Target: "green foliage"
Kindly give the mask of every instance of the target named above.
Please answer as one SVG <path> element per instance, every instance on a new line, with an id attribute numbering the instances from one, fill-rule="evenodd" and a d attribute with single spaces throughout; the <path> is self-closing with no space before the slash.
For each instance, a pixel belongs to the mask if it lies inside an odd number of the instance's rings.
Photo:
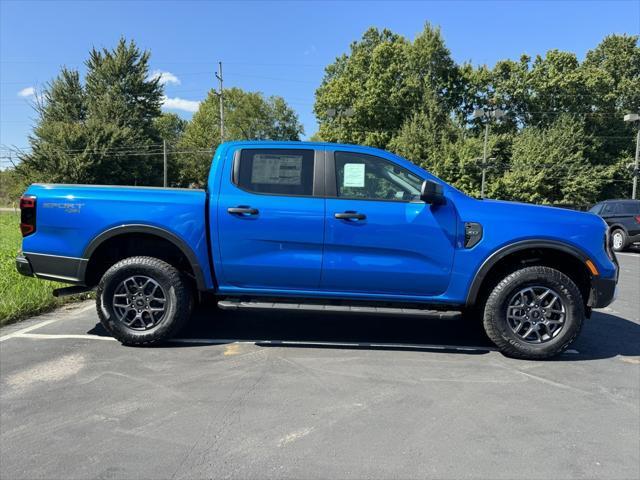
<path id="1" fill-rule="evenodd" d="M 259 139 L 282 140 L 298 140 L 303 132 L 303 128 L 294 112 L 281 97 L 264 97 L 260 92 L 246 92 L 238 88 L 224 89 L 225 140 L 255 140 Z M 186 152 L 180 156 L 179 166 L 179 184 L 200 186 L 205 184 L 213 152 L 220 142 L 219 100 L 215 91 L 211 90 L 206 98 L 200 105 L 198 110 L 186 127 L 178 145 L 178 150 Z"/>
<path id="2" fill-rule="evenodd" d="M 478 108 L 506 110 L 507 116 L 492 122 L 488 153 L 492 160 L 487 174 L 489 195 L 543 203 L 556 202 L 584 204 L 606 198 L 628 195 L 629 175 L 623 166 L 633 155 L 634 127 L 623 122 L 624 113 L 640 111 L 640 49 L 637 36 L 609 35 L 580 62 L 574 53 L 552 50 L 545 55 L 497 62 L 493 69 L 484 66 L 458 65 L 453 61 L 438 29 L 428 25 L 412 42 L 388 30 L 368 29 L 360 40 L 351 44 L 350 51 L 325 68 L 324 80 L 316 92 L 315 112 L 320 125 L 318 135 L 329 141 L 366 144 L 389 149 L 417 163 L 466 192 L 476 196 L 480 191 L 482 144 L 485 120 L 473 119 L 471 113 Z"/>
<path id="3" fill-rule="evenodd" d="M 179 169 L 181 164 L 179 164 L 182 153 L 178 151 L 178 146 L 188 122 L 184 120 L 174 113 L 163 113 L 154 119 L 154 126 L 162 140 L 166 142 L 167 156 L 167 168 L 168 186 L 173 186 L 178 185 L 180 174 Z"/>
<path id="4" fill-rule="evenodd" d="M 325 69 L 325 76 L 316 93 L 316 102 L 314 110 L 320 124 L 319 135 L 328 141 L 355 143 L 385 148 L 406 122 L 412 121 L 413 115 L 423 109 L 423 104 L 434 98 L 448 110 L 459 103 L 460 89 L 460 78 L 458 69 L 445 46 L 439 30 L 428 24 L 413 43 L 387 30 L 380 31 L 374 28 L 367 30 L 360 41 L 351 44 L 349 55 L 343 55 Z M 350 109 L 355 113 L 350 116 L 345 113 Z"/>
<path id="5" fill-rule="evenodd" d="M 8 207 L 17 208 L 19 203 L 19 198 L 26 189 L 28 185 L 28 181 L 22 176 L 18 174 L 14 168 L 3 170 L 0 171 L 0 207 Z"/>
<path id="6" fill-rule="evenodd" d="M 78 72 L 64 68 L 56 79 L 50 82 L 37 106 L 39 118 L 30 140 L 32 152 L 22 156 L 18 172 L 33 181 L 80 183 L 128 184 L 157 185 L 162 175 L 162 157 L 157 145 L 162 141 L 154 122 L 160 114 L 162 88 L 157 79 L 148 79 L 149 53 L 140 51 L 134 43 L 121 39 L 114 50 L 91 50 L 88 62 L 84 86 Z"/>
<path id="7" fill-rule="evenodd" d="M 506 198 L 536 203 L 566 203 L 584 205 L 594 203 L 598 198 L 605 179 L 610 178 L 613 172 L 605 166 L 591 164 L 587 155 L 590 146 L 596 141 L 585 129 L 585 122 L 568 115 L 561 116 L 549 127 L 527 127 L 514 139 L 512 160 L 509 171 L 500 179 L 499 187 Z"/>
<path id="8" fill-rule="evenodd" d="M 485 120 L 473 119 L 472 112 L 478 108 L 506 110 L 507 116 L 491 123 L 487 155 L 492 159 L 487 174 L 489 195 L 538 202 L 586 203 L 604 198 L 628 196 L 630 177 L 626 165 L 634 155 L 634 126 L 623 121 L 624 113 L 640 111 L 640 49 L 637 36 L 609 35 L 580 61 L 574 53 L 552 50 L 540 56 L 498 61 L 493 68 L 454 62 L 439 29 L 427 23 L 413 41 L 387 30 L 369 29 L 326 69 L 313 106 L 320 126 L 312 140 L 364 144 L 388 149 L 412 160 L 471 195 L 479 195 Z M 18 169 L 2 175 L 1 196 L 11 199 L 28 181 L 160 185 L 162 180 L 162 140 L 168 143 L 169 185 L 204 186 L 213 151 L 220 142 L 218 96 L 212 89 L 189 123 L 174 114 L 160 114 L 163 91 L 158 79 L 149 79 L 149 53 L 122 39 L 113 50 L 92 50 L 86 63 L 87 73 L 83 81 L 77 71 L 64 68 L 37 99 L 38 122 L 30 138 L 31 152 L 22 156 Z M 225 140 L 253 139 L 298 140 L 303 131 L 296 114 L 281 97 L 264 97 L 261 93 L 232 88 L 224 91 Z"/>

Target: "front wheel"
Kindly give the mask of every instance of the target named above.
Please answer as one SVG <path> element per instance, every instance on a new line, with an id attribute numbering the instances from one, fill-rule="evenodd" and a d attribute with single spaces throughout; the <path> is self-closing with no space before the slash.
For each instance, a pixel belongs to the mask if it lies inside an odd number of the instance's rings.
<path id="1" fill-rule="evenodd" d="M 125 259 L 112 266 L 103 276 L 98 286 L 96 296 L 97 312 L 102 324 L 117 340 L 126 345 L 153 345 L 169 339 L 178 332 L 190 317 L 192 306 L 192 300 L 189 285 L 177 269 L 165 262 L 156 258 L 139 256 Z"/>
<path id="2" fill-rule="evenodd" d="M 486 333 L 505 355 L 517 358 L 537 360 L 546 359 L 557 355 L 566 349 L 577 336 L 581 328 L 585 314 L 583 300 L 579 290 L 571 279 L 559 271 L 548 267 L 534 266 L 518 270 L 505 277 L 493 290 L 489 296 L 485 308 L 483 320 Z"/>

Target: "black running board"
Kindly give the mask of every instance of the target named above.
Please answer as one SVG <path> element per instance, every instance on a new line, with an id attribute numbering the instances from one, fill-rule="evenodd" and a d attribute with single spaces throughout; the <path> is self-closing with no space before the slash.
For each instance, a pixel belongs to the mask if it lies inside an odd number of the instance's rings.
<path id="1" fill-rule="evenodd" d="M 439 318 L 450 318 L 458 315 L 458 312 L 448 311 L 444 311 L 416 308 L 403 308 L 349 305 L 333 305 L 329 304 L 273 302 L 261 301 L 222 300 L 218 302 L 219 309 L 228 310 L 249 309 L 254 310 L 280 310 L 304 312 L 323 312 L 346 313 L 376 314 L 381 315 L 410 315 L 427 316 Z"/>
<path id="2" fill-rule="evenodd" d="M 91 291 L 94 288 L 83 286 L 72 286 L 70 287 L 66 287 L 53 290 L 52 295 L 55 297 L 60 297 L 74 295 L 83 293 Z"/>

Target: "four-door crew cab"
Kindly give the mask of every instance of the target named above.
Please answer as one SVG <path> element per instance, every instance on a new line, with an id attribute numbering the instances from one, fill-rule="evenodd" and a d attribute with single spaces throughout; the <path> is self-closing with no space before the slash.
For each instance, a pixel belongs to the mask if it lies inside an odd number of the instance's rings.
<path id="1" fill-rule="evenodd" d="M 65 292 L 97 287 L 97 312 L 102 323 L 115 338 L 128 345 L 150 345 L 170 338 L 188 320 L 197 291 L 215 292 L 223 308 L 276 308 L 280 306 L 316 309 L 400 312 L 399 308 L 459 310 L 483 322 L 487 334 L 505 354 L 522 358 L 543 359 L 561 352 L 574 340 L 592 307 L 604 307 L 613 300 L 619 268 L 609 245 L 606 223 L 596 215 L 560 209 L 500 201 L 473 199 L 413 164 L 391 153 L 368 147 L 322 143 L 278 142 L 231 142 L 220 145 L 213 159 L 206 190 L 47 184 L 30 186 L 22 199 L 23 254 L 17 258 L 17 268 L 22 274 L 76 284 Z"/>

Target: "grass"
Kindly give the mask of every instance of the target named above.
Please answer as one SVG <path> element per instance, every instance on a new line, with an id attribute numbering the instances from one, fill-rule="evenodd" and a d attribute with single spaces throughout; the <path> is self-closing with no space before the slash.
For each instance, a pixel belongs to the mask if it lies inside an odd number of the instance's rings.
<path id="1" fill-rule="evenodd" d="M 20 275 L 15 269 L 15 258 L 21 247 L 21 235 L 19 229 L 19 215 L 11 212 L 0 212 L 0 326 L 20 320 L 30 316 L 50 310 L 64 303 L 88 297 L 87 295 L 72 297 L 57 298 L 52 296 L 52 290 L 65 286 L 61 283 L 46 281 Z"/>

